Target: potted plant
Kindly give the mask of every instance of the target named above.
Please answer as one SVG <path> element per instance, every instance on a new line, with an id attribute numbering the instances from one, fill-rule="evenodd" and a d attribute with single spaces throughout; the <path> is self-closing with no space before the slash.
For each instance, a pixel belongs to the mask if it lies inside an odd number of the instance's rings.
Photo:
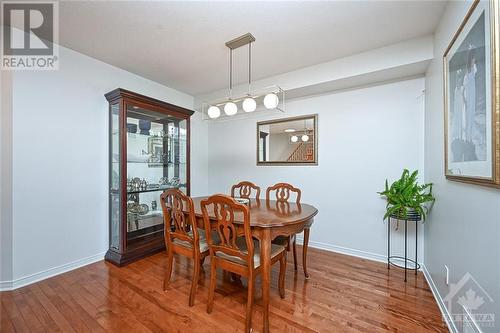
<path id="1" fill-rule="evenodd" d="M 401 220 L 414 220 L 416 221 L 425 220 L 428 212 L 429 208 L 426 204 L 430 203 L 431 205 L 434 203 L 435 199 L 432 193 L 432 183 L 420 185 L 418 183 L 418 169 L 410 174 L 409 170 L 405 169 L 400 178 L 394 182 L 389 187 L 387 179 L 385 183 L 385 190 L 377 193 L 386 198 L 387 201 L 386 212 L 384 216 L 384 220 L 391 217 Z"/>

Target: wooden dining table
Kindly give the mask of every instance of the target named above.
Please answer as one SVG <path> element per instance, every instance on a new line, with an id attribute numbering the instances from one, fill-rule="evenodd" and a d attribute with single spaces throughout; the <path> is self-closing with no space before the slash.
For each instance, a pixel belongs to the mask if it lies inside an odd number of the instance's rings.
<path id="1" fill-rule="evenodd" d="M 260 261 L 262 265 L 262 282 L 263 332 L 269 332 L 269 304 L 270 290 L 271 268 L 271 242 L 278 236 L 290 236 L 304 231 L 303 261 L 306 262 L 307 250 L 310 229 L 313 223 L 318 210 L 311 205 L 291 202 L 280 202 L 272 200 L 268 200 L 250 199 L 249 205 L 250 211 L 250 223 L 252 236 L 260 241 Z M 209 197 L 194 197 L 193 200 L 197 222 L 199 228 L 204 228 L 203 219 L 200 202 Z M 243 216 L 234 215 L 235 224 L 241 224 L 241 232 L 243 232 Z M 211 217 L 215 217 L 213 210 L 207 209 L 208 213 Z M 306 276 L 309 274 L 305 271 Z"/>

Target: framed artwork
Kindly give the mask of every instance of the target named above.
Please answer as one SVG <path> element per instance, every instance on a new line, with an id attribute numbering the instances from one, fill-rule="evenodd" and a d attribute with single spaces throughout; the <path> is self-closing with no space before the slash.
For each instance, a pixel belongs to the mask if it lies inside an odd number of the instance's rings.
<path id="1" fill-rule="evenodd" d="M 165 154 L 164 145 L 164 141 L 163 137 L 152 136 L 148 138 L 148 154 L 151 156 L 148 165 L 150 167 L 163 167 L 165 162 L 167 164 L 167 159 L 165 158 L 167 154 Z"/>
<path id="2" fill-rule="evenodd" d="M 500 186 L 500 109 L 500 79 L 499 68 L 500 64 L 499 33 L 499 0 L 485 1 L 475 0 L 444 54 L 445 137 L 445 174 L 448 179 L 483 185 Z"/>

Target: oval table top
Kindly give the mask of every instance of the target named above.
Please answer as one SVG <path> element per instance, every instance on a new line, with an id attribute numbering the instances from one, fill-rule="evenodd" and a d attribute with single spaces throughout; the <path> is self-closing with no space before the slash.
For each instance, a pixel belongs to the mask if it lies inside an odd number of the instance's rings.
<path id="1" fill-rule="evenodd" d="M 254 227 L 270 228 L 274 227 L 287 226 L 302 223 L 311 219 L 319 212 L 314 206 L 307 204 L 298 204 L 294 202 L 286 203 L 278 202 L 274 200 L 270 200 L 250 199 L 249 207 L 250 209 L 250 225 Z M 202 218 L 201 201 L 208 198 L 208 196 L 202 197 L 192 197 L 196 217 Z M 243 223 L 243 218 L 242 214 L 234 214 L 235 223 Z M 208 212 L 210 216 L 213 216 L 213 210 L 209 207 Z"/>

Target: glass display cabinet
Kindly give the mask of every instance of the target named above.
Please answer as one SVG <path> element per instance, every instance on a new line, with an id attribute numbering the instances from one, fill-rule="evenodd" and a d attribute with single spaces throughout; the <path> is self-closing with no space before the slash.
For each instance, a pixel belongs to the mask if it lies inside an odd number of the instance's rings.
<path id="1" fill-rule="evenodd" d="M 110 207 L 109 228 L 109 249 L 106 254 L 106 260 L 121 266 L 164 249 L 163 220 L 160 202 L 160 194 L 167 188 L 178 188 L 189 196 L 189 145 L 190 117 L 193 111 L 122 89 L 116 89 L 104 95 L 109 103 L 109 203 Z"/>

